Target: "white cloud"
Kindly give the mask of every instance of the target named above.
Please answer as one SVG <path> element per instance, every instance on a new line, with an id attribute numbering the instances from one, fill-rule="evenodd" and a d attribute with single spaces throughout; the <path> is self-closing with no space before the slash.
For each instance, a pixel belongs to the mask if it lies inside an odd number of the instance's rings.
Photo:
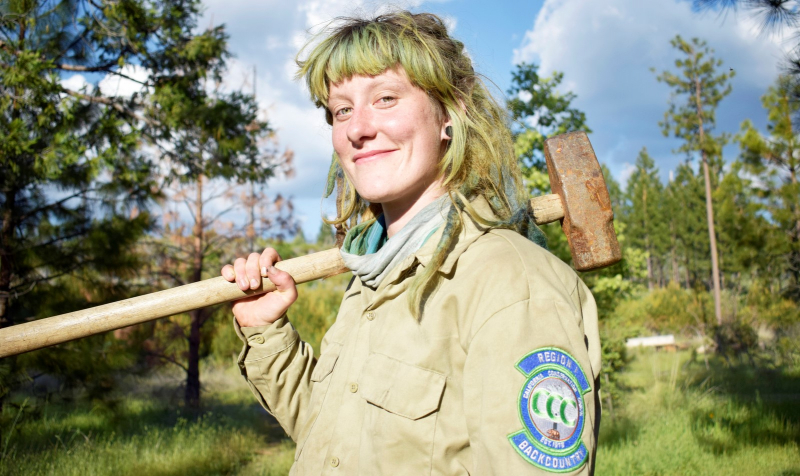
<path id="1" fill-rule="evenodd" d="M 626 185 L 628 180 L 636 169 L 635 165 L 626 161 L 622 166 L 620 174 L 616 179 L 624 186 Z"/>
<path id="2" fill-rule="evenodd" d="M 458 23 L 457 18 L 452 16 L 446 15 L 442 15 L 442 19 L 448 31 L 448 33 L 452 35 L 456 30 Z"/>
<path id="3" fill-rule="evenodd" d="M 119 73 L 126 77 L 114 74 L 109 74 L 98 83 L 101 93 L 106 96 L 129 97 L 135 93 L 141 91 L 144 87 L 141 83 L 146 81 L 149 75 L 149 70 L 138 65 L 128 64 L 119 69 Z"/>
<path id="4" fill-rule="evenodd" d="M 722 102 L 718 111 L 718 130 L 736 131 L 744 117 L 763 118 L 759 98 L 778 73 L 778 64 L 788 46 L 779 35 L 760 36 L 753 20 L 745 15 L 729 15 L 724 23 L 715 15 L 700 15 L 691 11 L 689 2 L 670 0 L 608 0 L 601 2 L 590 0 L 546 0 L 533 26 L 514 53 L 514 62 L 534 62 L 540 65 L 540 72 L 546 76 L 557 70 L 565 73 L 562 91 L 571 90 L 579 96 L 574 105 L 586 112 L 589 125 L 594 131 L 592 138 L 598 157 L 606 161 L 618 177 L 624 177 L 624 163 L 633 161 L 641 146 L 647 146 L 655 157 L 662 158 L 661 168 L 664 173 L 682 158 L 669 153 L 678 143 L 663 137 L 657 124 L 663 118 L 670 92 L 668 86 L 656 82 L 652 67 L 658 72 L 673 69 L 678 53 L 668 42 L 679 33 L 686 39 L 697 37 L 706 40 L 724 62 L 723 69 L 734 68 L 737 74 L 731 83 L 735 92 Z M 731 149 L 725 152 L 731 160 L 737 151 Z"/>
<path id="5" fill-rule="evenodd" d="M 61 81 L 62 87 L 75 91 L 79 91 L 90 84 L 88 82 L 83 75 L 78 74 L 74 74 L 68 78 Z"/>

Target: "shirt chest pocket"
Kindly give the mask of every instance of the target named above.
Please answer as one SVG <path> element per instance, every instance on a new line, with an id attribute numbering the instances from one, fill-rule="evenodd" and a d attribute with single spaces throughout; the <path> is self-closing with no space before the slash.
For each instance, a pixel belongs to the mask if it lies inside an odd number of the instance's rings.
<path id="1" fill-rule="evenodd" d="M 365 468 L 376 468 L 375 474 L 390 474 L 398 467 L 403 467 L 407 474 L 430 474 L 433 446 L 439 407 L 446 384 L 446 377 L 439 373 L 408 364 L 381 354 L 371 354 L 365 362 L 359 381 L 359 394 L 367 403 L 361 437 L 360 460 Z"/>

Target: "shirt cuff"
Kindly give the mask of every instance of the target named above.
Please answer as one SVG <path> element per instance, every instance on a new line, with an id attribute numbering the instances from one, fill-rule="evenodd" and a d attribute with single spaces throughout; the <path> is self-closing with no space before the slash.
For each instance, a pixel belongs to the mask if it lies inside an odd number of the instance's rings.
<path id="1" fill-rule="evenodd" d="M 292 346 L 298 340 L 298 335 L 285 314 L 270 325 L 251 327 L 241 327 L 234 316 L 233 323 L 236 334 L 244 344 L 238 360 L 239 366 L 243 368 L 245 361 L 253 361 L 265 358 L 283 351 Z"/>

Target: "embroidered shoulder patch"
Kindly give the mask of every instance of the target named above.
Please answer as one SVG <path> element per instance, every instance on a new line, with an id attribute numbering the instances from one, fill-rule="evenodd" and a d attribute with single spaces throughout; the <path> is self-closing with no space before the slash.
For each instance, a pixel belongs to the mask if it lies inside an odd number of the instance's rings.
<path id="1" fill-rule="evenodd" d="M 535 350 L 521 359 L 516 366 L 527 378 L 518 397 L 518 410 L 523 429 L 508 436 L 509 441 L 524 459 L 535 466 L 550 472 L 568 472 L 576 470 L 586 462 L 588 452 L 581 439 L 585 423 L 585 405 L 584 396 L 591 388 L 584 372 L 575 359 L 568 353 L 561 349 L 549 347 Z"/>

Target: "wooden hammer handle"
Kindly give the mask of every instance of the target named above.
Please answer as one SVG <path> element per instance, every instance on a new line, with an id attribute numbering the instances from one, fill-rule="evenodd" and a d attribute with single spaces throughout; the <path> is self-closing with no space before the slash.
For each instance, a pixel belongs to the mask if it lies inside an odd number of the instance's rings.
<path id="1" fill-rule="evenodd" d="M 262 278 L 262 288 L 255 290 L 241 291 L 237 284 L 229 282 L 221 276 L 194 283 L 83 310 L 16 325 L 0 330 L 0 358 L 39 349 L 84 337 L 141 323 L 274 290 L 276 286 L 267 278 Z M 279 262 L 274 266 L 289 273 L 298 284 L 328 277 L 347 271 L 338 249 L 335 248 Z M 564 214 L 559 195 L 547 195 L 533 198 L 530 202 L 538 224 L 548 223 L 563 218 Z"/>

